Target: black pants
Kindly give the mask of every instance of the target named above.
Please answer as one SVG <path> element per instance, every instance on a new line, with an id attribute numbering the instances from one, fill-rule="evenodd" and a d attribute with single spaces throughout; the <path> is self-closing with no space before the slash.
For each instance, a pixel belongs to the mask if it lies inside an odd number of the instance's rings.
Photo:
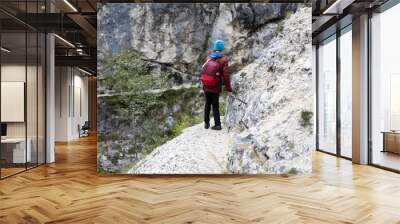
<path id="1" fill-rule="evenodd" d="M 210 115 L 211 105 L 213 110 L 214 124 L 217 126 L 221 126 L 220 118 L 219 105 L 219 93 L 217 93 L 205 92 L 205 103 L 204 116 L 204 120 L 206 124 L 209 124 L 210 120 Z"/>

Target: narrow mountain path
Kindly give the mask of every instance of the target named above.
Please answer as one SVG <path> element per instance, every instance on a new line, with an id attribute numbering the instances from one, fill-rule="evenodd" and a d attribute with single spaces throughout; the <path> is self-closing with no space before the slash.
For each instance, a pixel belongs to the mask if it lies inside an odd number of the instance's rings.
<path id="1" fill-rule="evenodd" d="M 220 131 L 216 131 L 209 129 L 204 129 L 203 123 L 182 130 L 182 134 L 155 149 L 135 166 L 128 171 L 128 173 L 135 174 L 209 174 L 223 174 L 226 169 L 228 148 L 231 143 L 231 135 L 224 129 Z"/>

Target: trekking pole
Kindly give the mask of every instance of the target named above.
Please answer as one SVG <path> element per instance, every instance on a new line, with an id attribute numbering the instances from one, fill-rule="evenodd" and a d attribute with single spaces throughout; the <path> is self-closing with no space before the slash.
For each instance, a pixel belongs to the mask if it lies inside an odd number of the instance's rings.
<path id="1" fill-rule="evenodd" d="M 243 117 L 239 122 L 239 124 L 242 124 L 246 129 L 250 129 L 249 128 L 243 121 Z"/>
<path id="2" fill-rule="evenodd" d="M 232 94 L 230 96 L 234 99 L 235 99 L 246 105 L 247 105 L 247 103 L 240 99 L 236 97 Z"/>
<path id="3" fill-rule="evenodd" d="M 249 128 L 243 120 L 244 116 L 244 113 L 241 119 L 240 118 L 239 124 L 243 125 L 246 129 L 250 129 Z M 244 104 L 247 105 L 247 103 L 240 99 L 236 97 L 232 94 L 229 95 L 234 99 L 235 99 Z"/>

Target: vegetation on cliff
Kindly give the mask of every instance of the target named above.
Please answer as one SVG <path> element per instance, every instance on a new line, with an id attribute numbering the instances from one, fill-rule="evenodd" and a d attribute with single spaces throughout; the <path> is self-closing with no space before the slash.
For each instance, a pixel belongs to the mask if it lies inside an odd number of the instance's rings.
<path id="1" fill-rule="evenodd" d="M 99 73 L 99 111 L 103 112 L 99 114 L 98 153 L 99 172 L 121 172 L 124 167 L 130 166 L 136 161 L 151 152 L 154 148 L 179 135 L 183 129 L 200 122 L 199 112 L 199 105 L 201 101 L 201 92 L 199 88 L 193 87 L 174 89 L 169 88 L 168 81 L 168 74 L 163 74 L 159 77 L 155 77 L 150 63 L 140 59 L 134 51 L 126 51 L 106 56 L 99 62 L 102 66 Z"/>

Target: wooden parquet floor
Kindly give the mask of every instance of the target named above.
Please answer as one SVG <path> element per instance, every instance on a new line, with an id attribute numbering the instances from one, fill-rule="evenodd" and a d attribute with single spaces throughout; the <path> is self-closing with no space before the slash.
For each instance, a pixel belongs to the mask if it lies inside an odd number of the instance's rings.
<path id="1" fill-rule="evenodd" d="M 0 223 L 119 223 L 210 223 L 214 224 L 239 223 L 364 223 L 378 224 L 400 223 L 400 175 L 368 166 L 352 165 L 350 161 L 336 158 L 332 156 L 316 152 L 313 159 L 313 171 L 312 175 L 287 177 L 279 176 L 172 176 L 144 177 L 121 175 L 97 175 L 96 170 L 96 139 L 92 137 L 80 141 L 57 145 L 56 163 L 40 167 L 7 179 L 0 181 Z"/>

